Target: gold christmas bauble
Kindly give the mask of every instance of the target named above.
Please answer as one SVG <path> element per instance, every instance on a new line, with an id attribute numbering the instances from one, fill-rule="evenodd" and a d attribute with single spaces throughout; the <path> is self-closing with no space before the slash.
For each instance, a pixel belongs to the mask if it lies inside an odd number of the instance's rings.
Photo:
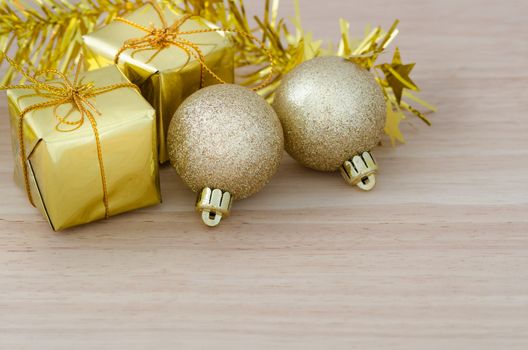
<path id="1" fill-rule="evenodd" d="M 176 112 L 170 124 L 167 143 L 171 163 L 185 183 L 195 192 L 201 192 L 197 207 L 206 223 L 211 226 L 217 225 L 220 219 L 212 217 L 212 221 L 207 222 L 206 217 L 211 214 L 228 215 L 231 200 L 246 198 L 262 189 L 276 172 L 282 157 L 284 140 L 281 124 L 273 108 L 261 97 L 249 89 L 234 84 L 221 84 L 204 88 L 193 94 L 183 102 Z"/>
<path id="2" fill-rule="evenodd" d="M 361 156 L 378 144 L 383 134 L 386 115 L 386 103 L 381 89 L 370 72 L 354 63 L 339 57 L 318 57 L 300 65 L 286 75 L 276 93 L 273 105 L 283 125 L 286 151 L 295 159 L 307 167 L 322 171 L 336 171 L 346 162 L 352 160 L 354 156 Z"/>

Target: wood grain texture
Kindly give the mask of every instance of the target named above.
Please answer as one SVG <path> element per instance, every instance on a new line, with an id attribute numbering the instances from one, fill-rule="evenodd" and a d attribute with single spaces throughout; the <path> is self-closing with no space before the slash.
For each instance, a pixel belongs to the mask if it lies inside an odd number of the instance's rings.
<path id="1" fill-rule="evenodd" d="M 424 91 L 422 96 L 440 107 L 431 129 L 416 121 L 404 128 L 408 143 L 395 149 L 385 145 L 374 152 L 381 166 L 378 186 L 372 193 L 361 193 L 346 186 L 338 174 L 319 173 L 304 169 L 286 156 L 279 173 L 268 187 L 256 196 L 235 204 L 234 215 L 213 231 L 205 228 L 193 210 L 194 196 L 168 167 L 161 172 L 164 204 L 60 233 L 53 233 L 11 180 L 12 162 L 5 97 L 0 102 L 0 349 L 169 349 L 182 348 L 269 349 L 528 349 L 528 76 L 528 25 L 524 16 L 528 11 L 527 1 L 462 0 L 332 1 L 301 0 L 305 28 L 311 28 L 318 37 L 330 39 L 338 35 L 337 17 L 348 17 L 357 33 L 368 23 L 389 25 L 394 17 L 402 20 L 399 42 L 405 61 L 418 61 L 414 78 Z M 283 0 L 283 13 L 293 13 L 291 1 Z M 261 1 L 247 1 L 253 11 L 261 8 Z"/>

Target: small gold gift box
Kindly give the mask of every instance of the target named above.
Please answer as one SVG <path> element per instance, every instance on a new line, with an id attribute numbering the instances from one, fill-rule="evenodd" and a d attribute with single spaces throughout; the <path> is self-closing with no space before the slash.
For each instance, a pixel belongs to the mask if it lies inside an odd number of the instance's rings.
<path id="1" fill-rule="evenodd" d="M 158 154 L 161 163 L 167 161 L 166 136 L 170 121 L 178 107 L 184 99 L 200 88 L 221 81 L 231 83 L 234 79 L 234 51 L 226 35 L 220 31 L 211 31 L 214 27 L 204 19 L 198 17 L 182 16 L 176 14 L 169 9 L 161 10 L 153 2 L 145 5 L 121 19 L 117 20 L 98 30 L 83 37 L 86 49 L 86 54 L 91 67 L 102 67 L 109 64 L 118 63 L 129 79 L 141 89 L 143 95 L 157 111 L 158 143 Z M 207 32 L 195 33 L 202 30 Z"/>
<path id="2" fill-rule="evenodd" d="M 27 191 L 29 198 L 56 231 L 70 227 L 83 224 L 143 207 L 158 204 L 161 200 L 159 184 L 156 138 L 155 112 L 116 65 L 101 69 L 79 74 L 75 79 L 79 84 L 69 84 L 75 80 L 68 78 L 44 84 L 34 89 L 12 89 L 7 92 L 11 124 L 15 170 L 15 181 Z M 79 102 L 77 106 L 72 103 L 75 99 Z M 96 96 L 89 91 L 98 91 Z M 66 99 L 71 102 L 59 103 Z"/>

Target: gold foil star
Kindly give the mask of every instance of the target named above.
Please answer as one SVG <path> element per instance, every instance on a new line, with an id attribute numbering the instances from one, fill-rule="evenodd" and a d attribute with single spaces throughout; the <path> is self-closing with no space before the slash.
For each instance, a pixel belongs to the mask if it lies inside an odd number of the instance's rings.
<path id="1" fill-rule="evenodd" d="M 402 120 L 405 119 L 405 116 L 399 108 L 394 109 L 392 103 L 388 102 L 387 105 L 387 113 L 386 122 L 384 130 L 389 137 L 393 146 L 395 146 L 397 141 L 402 142 L 400 143 L 405 143 L 405 140 L 399 126 Z"/>
<path id="2" fill-rule="evenodd" d="M 381 68 L 385 75 L 387 82 L 391 88 L 395 96 L 397 103 L 400 104 L 404 89 L 406 88 L 415 91 L 419 91 L 419 89 L 409 76 L 411 72 L 415 65 L 415 63 L 407 64 L 403 64 L 401 58 L 400 52 L 398 48 L 396 48 L 392 62 L 393 63 L 381 65 Z"/>

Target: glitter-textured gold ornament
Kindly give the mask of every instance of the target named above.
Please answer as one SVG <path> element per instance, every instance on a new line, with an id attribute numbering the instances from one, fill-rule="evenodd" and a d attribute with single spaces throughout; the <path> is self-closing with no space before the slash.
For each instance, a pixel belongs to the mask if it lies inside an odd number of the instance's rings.
<path id="1" fill-rule="evenodd" d="M 217 226 L 222 217 L 228 216 L 232 201 L 248 197 L 262 189 L 276 172 L 282 158 L 284 143 L 282 128 L 278 118 L 272 107 L 261 97 L 247 88 L 231 84 L 220 84 L 202 89 L 187 98 L 178 109 L 170 124 L 168 136 L 168 149 L 171 163 L 183 180 L 193 191 L 198 192 L 197 210 L 201 212 L 204 223 L 210 226 Z"/>
<path id="2" fill-rule="evenodd" d="M 367 191 L 374 187 L 377 167 L 369 151 L 378 144 L 383 134 L 386 114 L 386 103 L 381 89 L 371 73 L 357 64 L 339 57 L 318 57 L 301 64 L 285 76 L 275 96 L 274 107 L 284 128 L 285 148 L 292 157 L 307 167 L 322 171 L 335 171 L 341 169 L 346 181 Z"/>

